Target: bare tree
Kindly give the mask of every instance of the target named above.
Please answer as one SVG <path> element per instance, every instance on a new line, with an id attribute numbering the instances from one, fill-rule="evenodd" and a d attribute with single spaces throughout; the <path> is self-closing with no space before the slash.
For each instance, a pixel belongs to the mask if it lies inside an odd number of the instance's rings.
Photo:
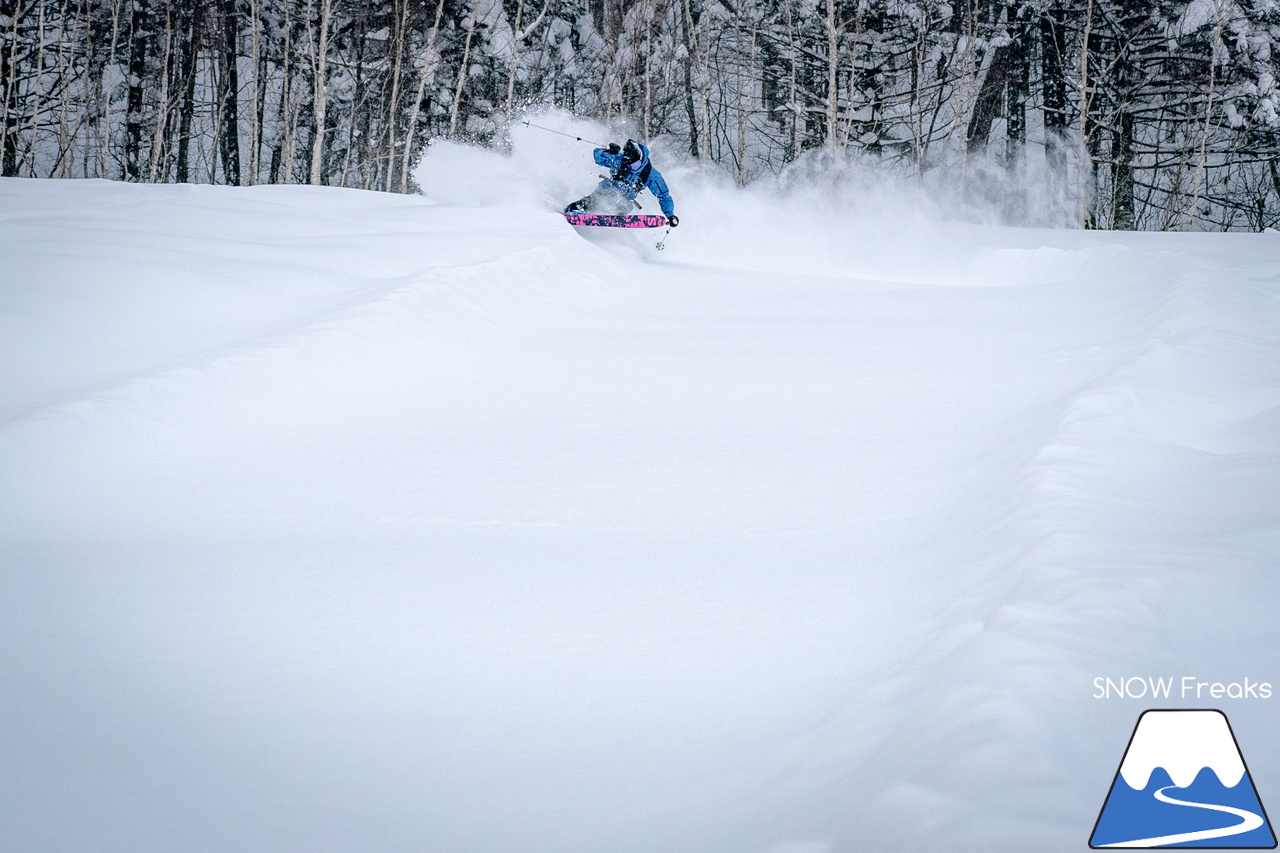
<path id="1" fill-rule="evenodd" d="M 477 26 L 477 17 L 479 6 L 479 0 L 473 0 L 469 17 L 463 51 L 458 70 L 457 80 L 449 113 L 449 122 L 447 138 L 455 139 L 460 113 L 462 95 L 469 73 L 472 42 Z"/>
<path id="2" fill-rule="evenodd" d="M 409 167 L 413 149 L 414 136 L 419 118 L 421 106 L 427 84 L 435 67 L 435 58 L 434 49 L 444 8 L 444 0 L 437 0 L 436 12 L 421 57 L 421 66 L 418 83 L 409 118 L 402 158 L 400 192 L 407 191 Z"/>
<path id="3" fill-rule="evenodd" d="M 313 73 L 314 129 L 311 153 L 310 174 L 310 184 L 321 185 L 324 173 L 323 167 L 327 121 L 328 90 L 327 85 L 329 35 L 332 13 L 332 0 L 320 0 L 320 10 L 319 33 L 315 43 L 312 63 Z"/>
<path id="4" fill-rule="evenodd" d="M 130 46 L 128 64 L 127 98 L 125 128 L 124 175 L 128 181 L 139 181 L 142 176 L 140 157 L 144 122 L 144 100 L 147 71 L 147 61 L 151 38 L 148 7 L 149 0 L 130 0 Z"/>

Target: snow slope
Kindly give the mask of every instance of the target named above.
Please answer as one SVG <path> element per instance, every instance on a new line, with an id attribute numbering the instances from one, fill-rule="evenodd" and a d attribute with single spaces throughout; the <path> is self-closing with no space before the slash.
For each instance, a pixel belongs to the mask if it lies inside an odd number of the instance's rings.
<path id="1" fill-rule="evenodd" d="M 1066 850 L 1083 848 L 1143 701 L 1092 699 L 1095 676 L 1166 675 L 1280 683 L 1276 564 L 1280 554 L 1280 239 L 1273 235 L 1114 234 L 1003 229 L 931 222 L 913 208 L 738 191 L 678 169 L 669 173 L 683 222 L 660 255 L 634 236 L 576 234 L 552 209 L 594 181 L 568 154 L 537 175 L 487 154 L 444 147 L 427 158 L 427 199 L 306 187 L 131 186 L 102 182 L 0 180 L 0 792 L 0 849 L 138 851 L 726 851 Z M 1264 803 L 1280 789 L 1280 742 L 1271 736 L 1277 700 L 1205 700 L 1172 705 L 1226 707 Z"/>

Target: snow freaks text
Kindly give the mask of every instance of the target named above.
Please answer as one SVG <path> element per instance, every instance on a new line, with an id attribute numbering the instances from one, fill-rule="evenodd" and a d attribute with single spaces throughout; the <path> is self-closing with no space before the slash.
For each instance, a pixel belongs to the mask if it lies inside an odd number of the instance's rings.
<path id="1" fill-rule="evenodd" d="M 1094 691 L 1092 697 L 1096 699 L 1164 699 L 1173 698 L 1185 700 L 1212 699 L 1270 699 L 1274 693 L 1270 682 L 1259 682 L 1247 677 L 1237 681 L 1226 682 L 1201 680 L 1194 676 L 1170 677 L 1132 676 L 1118 678 L 1098 677 L 1093 680 Z"/>

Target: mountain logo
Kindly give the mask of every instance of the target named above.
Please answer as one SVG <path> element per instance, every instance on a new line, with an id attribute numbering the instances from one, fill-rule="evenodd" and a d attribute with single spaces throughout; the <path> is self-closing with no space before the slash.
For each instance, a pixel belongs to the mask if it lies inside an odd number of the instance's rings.
<path id="1" fill-rule="evenodd" d="M 1225 714 L 1217 710 L 1147 710 L 1140 716 L 1094 828 L 1089 844 L 1090 848 L 1188 848 L 1273 849 L 1278 844 Z"/>

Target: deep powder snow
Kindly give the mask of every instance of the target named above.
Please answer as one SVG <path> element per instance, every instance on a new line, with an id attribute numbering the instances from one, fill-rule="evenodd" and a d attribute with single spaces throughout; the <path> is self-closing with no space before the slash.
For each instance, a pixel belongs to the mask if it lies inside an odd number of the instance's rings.
<path id="1" fill-rule="evenodd" d="M 511 157 L 436 145 L 419 174 L 428 198 L 306 187 L 133 186 L 103 182 L 0 181 L 0 777 L 2 850 L 826 853 L 832 851 L 1083 849 L 1143 701 L 1093 698 L 1095 676 L 1161 675 L 1280 682 L 1280 487 L 1280 236 L 1053 232 L 937 223 L 911 203 L 736 190 L 678 167 L 668 172 L 682 221 L 659 254 L 650 235 L 578 234 L 554 210 L 595 181 L 586 151 L 525 135 Z M 1225 707 L 1264 803 L 1280 796 L 1278 700 L 1199 700 L 1172 706 Z"/>

